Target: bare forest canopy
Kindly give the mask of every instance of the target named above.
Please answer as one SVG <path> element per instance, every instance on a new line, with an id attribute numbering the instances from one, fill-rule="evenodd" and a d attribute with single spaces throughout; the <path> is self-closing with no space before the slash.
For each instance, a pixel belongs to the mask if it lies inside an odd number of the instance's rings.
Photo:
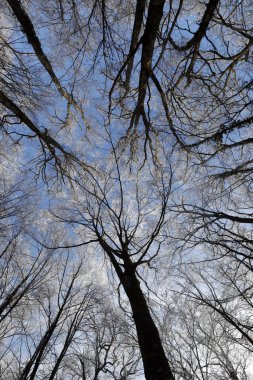
<path id="1" fill-rule="evenodd" d="M 167 0 L 1 0 L 0 5 L 0 323 L 0 380 L 253 380 L 253 323 L 253 128 L 253 4 L 251 0 Z"/>

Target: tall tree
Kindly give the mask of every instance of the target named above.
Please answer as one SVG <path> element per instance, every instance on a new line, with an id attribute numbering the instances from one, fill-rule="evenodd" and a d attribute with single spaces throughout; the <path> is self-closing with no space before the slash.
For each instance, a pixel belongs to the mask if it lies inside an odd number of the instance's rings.
<path id="1" fill-rule="evenodd" d="M 4 181 L 1 190 L 1 257 L 2 283 L 1 314 L 5 337 L 18 314 L 18 333 L 11 331 L 7 344 L 8 358 L 12 357 L 12 344 L 27 330 L 21 310 L 28 306 L 42 312 L 46 327 L 37 336 L 24 334 L 31 343 L 25 346 L 30 356 L 19 361 L 17 373 L 24 378 L 35 378 L 45 367 L 50 368 L 52 378 L 60 373 L 85 317 L 82 298 L 78 298 L 75 311 L 70 306 L 77 278 L 79 250 L 82 249 L 82 262 L 94 251 L 100 258 L 104 253 L 110 281 L 119 285 L 118 294 L 127 314 L 131 313 L 135 325 L 146 379 L 175 379 L 181 358 L 189 358 L 181 346 L 176 356 L 172 344 L 164 344 L 158 329 L 159 314 L 150 296 L 153 290 L 158 298 L 163 284 L 154 289 L 152 284 L 169 266 L 167 288 L 191 298 L 205 310 L 209 307 L 215 324 L 221 317 L 234 331 L 233 339 L 240 345 L 242 335 L 248 343 L 241 343 L 249 352 L 251 343 L 252 205 L 252 138 L 251 134 L 252 118 L 252 9 L 250 1 L 194 0 L 148 0 L 125 1 L 111 0 L 49 0 L 5 0 L 1 2 L 0 71 L 1 154 L 0 163 Z M 57 288 L 49 294 L 49 304 L 34 291 L 43 283 L 42 274 L 51 275 Z M 95 376 L 109 371 L 107 357 L 111 352 L 106 345 L 102 355 L 95 355 Z M 122 358 L 122 362 L 111 370 L 111 377 L 131 375 L 131 362 Z M 185 371 L 209 379 L 202 360 L 197 360 Z M 217 341 L 213 347 L 205 345 L 207 365 L 210 369 L 209 354 L 216 358 L 222 352 Z M 191 335 L 188 330 L 187 341 L 197 359 L 199 351 L 191 348 L 200 340 L 198 330 Z M 242 371 L 227 372 L 230 356 L 227 350 L 222 368 L 231 376 L 244 376 Z M 83 372 L 72 375 L 86 378 L 84 355 L 78 355 Z M 32 185 L 37 199 L 26 191 L 32 182 L 31 172 L 35 180 Z M 69 251 L 77 260 L 63 262 Z M 61 349 L 55 349 L 62 333 Z M 57 360 L 52 359 L 51 343 Z M 5 368 L 7 372 L 11 361 L 7 359 Z M 198 316 L 193 313 L 192 318 L 197 324 Z M 222 345 L 231 346 L 224 338 Z M 31 200 L 36 207 L 27 206 Z"/>

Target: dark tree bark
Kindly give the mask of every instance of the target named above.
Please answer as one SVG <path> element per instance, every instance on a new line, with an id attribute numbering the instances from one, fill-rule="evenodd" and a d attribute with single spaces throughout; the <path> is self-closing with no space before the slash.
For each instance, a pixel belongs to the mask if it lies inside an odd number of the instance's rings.
<path id="1" fill-rule="evenodd" d="M 133 264 L 127 251 L 121 253 L 121 257 L 124 262 L 124 272 L 117 260 L 117 255 L 101 237 L 97 232 L 98 239 L 100 244 L 108 256 L 122 284 L 130 303 L 136 328 L 139 346 L 141 353 L 146 380 L 174 380 L 174 377 L 164 351 L 159 333 L 150 313 L 148 305 L 140 285 L 136 272 L 137 265 Z"/>
<path id="2" fill-rule="evenodd" d="M 141 67 L 139 81 L 139 93 L 136 108 L 133 114 L 133 120 L 135 120 L 135 124 L 137 124 L 141 113 L 144 107 L 144 103 L 147 91 L 148 81 L 152 71 L 152 61 L 157 35 L 162 18 L 163 14 L 163 10 L 165 1 L 163 0 L 151 0 L 149 4 L 148 11 L 147 20 L 145 30 L 143 36 L 143 45 L 141 59 Z"/>
<path id="3" fill-rule="evenodd" d="M 134 57 L 133 53 L 135 50 L 138 43 L 139 38 L 143 21 L 144 12 L 145 10 L 146 0 L 138 0 L 136 4 L 135 17 L 135 19 L 133 29 L 129 54 L 129 59 L 126 72 L 126 77 L 125 84 L 128 91 L 129 87 L 133 66 L 134 61 Z"/>
<path id="4" fill-rule="evenodd" d="M 208 4 L 206 5 L 206 9 L 204 13 L 203 17 L 199 25 L 199 27 L 197 31 L 192 38 L 188 41 L 186 45 L 182 46 L 177 46 L 177 45 L 171 37 L 169 37 L 169 41 L 176 50 L 181 51 L 185 51 L 189 49 L 193 46 L 198 47 L 202 39 L 205 34 L 210 22 L 212 19 L 216 9 L 217 9 L 219 2 L 219 0 L 209 0 Z"/>
<path id="5" fill-rule="evenodd" d="M 173 380 L 174 378 L 164 351 L 162 345 L 158 330 L 151 316 L 147 302 L 141 289 L 139 279 L 138 281 L 134 268 L 126 269 L 122 277 L 121 281 L 130 303 L 132 310 L 138 337 L 139 344 L 143 362 L 145 375 L 147 380 Z"/>
<path id="6" fill-rule="evenodd" d="M 42 132 L 20 108 L 9 98 L 0 90 L 0 103 L 9 110 L 36 135 L 39 139 L 50 152 L 55 156 L 55 150 L 53 149 L 58 149 L 61 153 L 66 154 L 67 154 L 62 146 L 53 138 L 49 135 L 47 131 L 46 132 Z M 35 136 L 30 136 L 30 138 L 34 137 Z"/>
<path id="7" fill-rule="evenodd" d="M 77 275 L 80 268 L 79 267 L 77 271 L 74 275 L 64 298 L 62 304 L 56 314 L 51 323 L 49 319 L 49 324 L 48 328 L 45 332 L 34 352 L 31 358 L 27 363 L 24 368 L 19 380 L 25 380 L 29 377 L 29 380 L 35 380 L 37 372 L 42 360 L 43 356 L 54 333 L 65 310 L 67 304 L 71 296 L 71 292 Z"/>
<path id="8" fill-rule="evenodd" d="M 52 66 L 49 60 L 43 50 L 39 39 L 36 34 L 33 24 L 28 15 L 23 8 L 20 3 L 20 1 L 14 0 L 7 0 L 7 1 L 13 12 L 15 16 L 18 20 L 22 28 L 22 29 L 26 36 L 29 43 L 32 47 L 37 57 L 48 73 L 59 92 L 70 104 L 76 105 L 74 100 L 62 86 L 57 76 L 54 71 Z"/>

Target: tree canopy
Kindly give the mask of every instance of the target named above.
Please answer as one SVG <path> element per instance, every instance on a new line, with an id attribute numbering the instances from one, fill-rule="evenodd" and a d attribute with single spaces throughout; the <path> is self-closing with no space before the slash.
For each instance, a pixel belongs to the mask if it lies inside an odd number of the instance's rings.
<path id="1" fill-rule="evenodd" d="M 146 0 L 127 1 L 119 0 L 3 0 L 0 5 L 0 178 L 0 273 L 0 379 L 18 379 L 129 380 L 133 379 L 162 380 L 251 380 L 253 376 L 252 362 L 253 252 L 252 176 L 253 172 L 252 139 L 252 43 L 252 1 Z"/>

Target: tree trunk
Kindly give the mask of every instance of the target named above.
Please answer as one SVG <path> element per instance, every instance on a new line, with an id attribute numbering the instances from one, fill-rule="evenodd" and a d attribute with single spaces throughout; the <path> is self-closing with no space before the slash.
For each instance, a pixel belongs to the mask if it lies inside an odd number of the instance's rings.
<path id="1" fill-rule="evenodd" d="M 101 237 L 96 230 L 99 242 L 109 258 L 123 286 L 130 303 L 136 328 L 138 340 L 142 358 L 145 376 L 146 380 L 174 380 L 174 378 L 163 348 L 159 333 L 150 313 L 149 308 L 136 275 L 136 266 L 132 262 L 127 252 L 125 252 L 123 257 L 125 270 L 123 271 L 115 256 L 115 252 L 111 248 Z"/>
<path id="2" fill-rule="evenodd" d="M 123 275 L 121 281 L 127 296 L 130 302 L 136 327 L 139 345 L 142 357 L 146 380 L 175 380 L 163 349 L 160 337 L 156 326 L 152 318 L 144 295 L 141 289 L 140 284 L 136 276 L 135 270 L 132 268 L 126 270 Z"/>

